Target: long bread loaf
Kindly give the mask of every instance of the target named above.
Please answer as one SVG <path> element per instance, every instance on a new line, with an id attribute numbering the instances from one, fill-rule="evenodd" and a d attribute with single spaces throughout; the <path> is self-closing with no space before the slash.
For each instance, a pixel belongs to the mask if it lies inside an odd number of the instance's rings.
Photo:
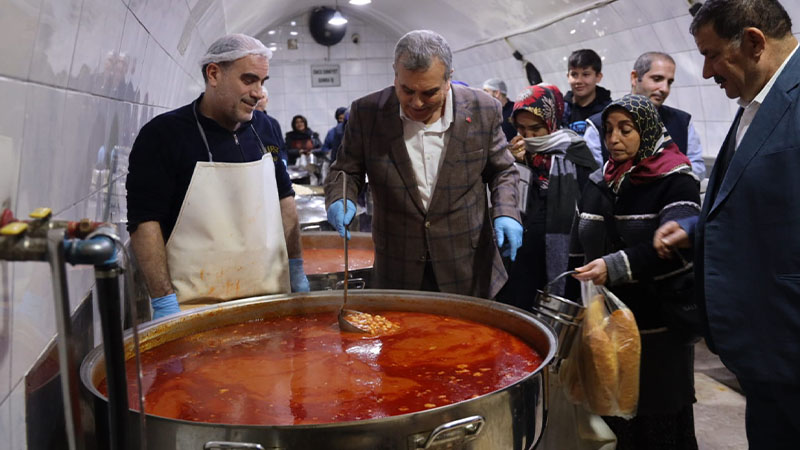
<path id="1" fill-rule="evenodd" d="M 635 414 L 638 402 L 640 373 L 641 343 L 639 332 L 634 316 L 629 309 L 619 309 L 610 316 L 607 331 L 615 346 L 618 363 L 619 385 L 617 400 L 620 416 L 631 416 Z"/>

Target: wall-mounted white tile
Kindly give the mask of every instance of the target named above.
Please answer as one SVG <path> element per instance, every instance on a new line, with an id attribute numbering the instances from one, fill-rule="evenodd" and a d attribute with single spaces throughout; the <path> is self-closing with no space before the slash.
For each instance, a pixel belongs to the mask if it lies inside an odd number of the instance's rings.
<path id="1" fill-rule="evenodd" d="M 659 21 L 665 18 L 673 18 L 682 15 L 687 14 L 689 5 L 684 2 L 672 2 L 657 1 L 653 2 L 647 2 L 645 6 L 640 2 L 641 9 L 644 15 L 644 19 L 650 23 Z"/>
<path id="2" fill-rule="evenodd" d="M 117 90 L 120 83 L 124 83 L 125 73 L 124 63 L 119 53 L 119 49 L 127 10 L 120 2 L 109 2 L 102 0 L 84 0 L 68 86 L 72 89 L 85 92 L 90 92 L 106 96 Z"/>
<path id="3" fill-rule="evenodd" d="M 704 119 L 702 101 L 700 88 L 696 86 L 690 86 L 688 87 L 673 87 L 665 103 L 670 106 L 683 110 L 691 114 L 694 120 Z"/>
<path id="4" fill-rule="evenodd" d="M 645 16 L 639 6 L 641 2 L 634 0 L 620 0 L 610 4 L 608 7 L 612 8 L 624 23 L 630 28 L 647 23 Z"/>
<path id="5" fill-rule="evenodd" d="M 130 11 L 126 11 L 124 27 L 119 52 L 119 70 L 124 74 L 121 81 L 112 86 L 111 97 L 129 101 L 139 101 L 139 87 L 142 81 L 142 74 L 144 70 L 144 58 L 146 51 L 148 36 L 146 31 Z"/>
<path id="6" fill-rule="evenodd" d="M 674 53 L 671 55 L 675 61 L 676 65 L 675 77 L 675 81 L 674 85 L 678 86 L 703 85 L 717 87 L 713 81 L 704 81 L 702 77 L 703 63 L 703 57 L 696 51 L 684 51 L 686 52 Z"/>
<path id="7" fill-rule="evenodd" d="M 53 183 L 56 173 L 60 168 L 55 165 L 56 158 L 63 154 L 63 117 L 65 94 L 63 90 L 33 85 L 29 85 L 27 94 L 25 120 L 23 128 L 23 147 L 19 178 L 20 188 L 17 194 L 17 210 L 26 212 L 41 206 L 51 207 L 56 211 L 64 205 L 54 203 L 53 197 L 60 187 Z"/>
<path id="8" fill-rule="evenodd" d="M 168 53 L 177 57 L 180 38 L 191 19 L 189 10 L 185 0 L 131 0 L 129 7 L 149 32 L 163 47 Z"/>
<path id="9" fill-rule="evenodd" d="M 714 121 L 731 122 L 735 116 L 735 108 L 730 105 L 734 102 L 726 97 L 723 90 L 715 85 L 711 86 L 704 86 L 698 87 L 701 93 L 704 113 L 703 118 L 707 121 Z"/>
<path id="10" fill-rule="evenodd" d="M 729 130 L 732 122 L 732 121 L 705 121 L 706 139 L 707 144 L 703 143 L 704 156 L 711 157 L 716 157 Z"/>
<path id="11" fill-rule="evenodd" d="M 54 302 L 52 291 L 52 279 L 48 263 L 18 262 L 14 263 L 15 287 L 13 305 L 13 330 L 11 372 L 11 380 L 20 380 L 29 370 L 56 333 Z"/>
<path id="12" fill-rule="evenodd" d="M 15 211 L 18 185 L 18 177 L 23 146 L 23 140 L 25 109 L 28 87 L 26 83 L 9 80 L 0 79 L 0 96 L 3 100 L 5 106 L 0 111 L 0 209 L 7 207 Z"/>
<path id="13" fill-rule="evenodd" d="M 3 6 L 3 11 L 0 17 L 0 47 L 3 58 L 3 63 L 0 69 L 0 75 L 23 79 L 27 78 L 31 63 L 31 57 L 34 45 L 42 0 L 23 0 L 19 1 L 6 2 Z"/>
<path id="14" fill-rule="evenodd" d="M 657 50 L 661 48 L 661 44 L 652 26 L 650 24 L 630 30 L 636 51 L 631 55 L 633 60 L 639 55 L 645 52 Z"/>
<path id="15" fill-rule="evenodd" d="M 75 49 L 75 42 L 79 24 L 83 0 L 43 0 L 41 8 L 35 43 L 32 55 L 29 76 L 30 80 L 52 86 L 66 86 L 69 77 L 72 60 Z"/>

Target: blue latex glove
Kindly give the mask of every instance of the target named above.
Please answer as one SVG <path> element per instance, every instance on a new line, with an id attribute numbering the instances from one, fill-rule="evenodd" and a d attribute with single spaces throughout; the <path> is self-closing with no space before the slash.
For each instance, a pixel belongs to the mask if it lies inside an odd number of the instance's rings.
<path id="1" fill-rule="evenodd" d="M 309 292 L 310 290 L 309 282 L 304 271 L 302 258 L 289 258 L 290 278 L 291 292 Z"/>
<path id="2" fill-rule="evenodd" d="M 174 293 L 165 296 L 151 299 L 151 304 L 153 311 L 153 320 L 157 319 L 180 312 L 176 294 Z"/>
<path id="3" fill-rule="evenodd" d="M 347 212 L 345 218 L 344 207 L 344 203 L 341 199 L 330 205 L 327 214 L 328 222 L 339 232 L 340 236 L 345 237 L 345 226 L 350 224 L 354 217 L 356 212 L 356 206 L 354 202 L 348 199 L 347 202 Z M 349 231 L 347 231 L 347 239 L 349 240 L 351 236 Z"/>
<path id="4" fill-rule="evenodd" d="M 497 245 L 501 250 L 501 255 L 505 257 L 510 257 L 511 261 L 515 260 L 517 251 L 522 244 L 523 226 L 516 220 L 507 216 L 502 216 L 494 219 L 494 224 L 496 235 Z M 507 246 L 504 248 L 504 242 Z"/>

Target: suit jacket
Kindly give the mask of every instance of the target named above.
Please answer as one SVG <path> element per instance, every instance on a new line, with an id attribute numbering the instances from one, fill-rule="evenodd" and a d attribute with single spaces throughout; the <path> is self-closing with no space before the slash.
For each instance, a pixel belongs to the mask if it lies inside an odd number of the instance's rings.
<path id="1" fill-rule="evenodd" d="M 759 109 L 730 162 L 726 174 L 722 178 L 720 167 L 730 139 L 734 139 L 735 130 L 731 129 L 710 175 L 708 193 L 695 232 L 695 268 L 701 297 L 704 301 L 712 344 L 724 363 L 740 378 L 777 383 L 800 384 L 800 202 L 797 198 L 800 191 L 800 51 L 787 64 Z M 720 190 L 713 196 L 716 184 Z"/>
<path id="2" fill-rule="evenodd" d="M 326 206 L 342 198 L 342 171 L 348 174 L 348 199 L 355 199 L 368 178 L 374 206 L 372 233 L 375 246 L 374 280 L 378 288 L 420 289 L 427 256 L 429 255 L 440 291 L 492 299 L 506 281 L 507 275 L 494 239 L 492 217 L 507 216 L 520 220 L 517 205 L 517 184 L 519 176 L 510 153 L 501 126 L 502 117 L 499 102 L 481 91 L 452 84 L 453 99 L 454 119 L 434 190 L 427 211 L 423 206 L 403 135 L 403 126 L 399 113 L 400 105 L 393 86 L 371 94 L 353 102 L 341 149 L 325 184 Z M 487 199 L 487 182 L 491 195 L 491 215 Z"/>

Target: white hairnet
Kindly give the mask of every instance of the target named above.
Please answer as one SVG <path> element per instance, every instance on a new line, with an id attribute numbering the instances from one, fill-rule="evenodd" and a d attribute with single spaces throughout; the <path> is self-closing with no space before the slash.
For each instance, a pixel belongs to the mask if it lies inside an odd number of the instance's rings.
<path id="1" fill-rule="evenodd" d="M 270 59 L 273 53 L 259 40 L 247 35 L 241 34 L 229 34 L 218 39 L 211 44 L 205 55 L 201 58 L 200 63 L 201 67 L 211 63 L 220 63 L 233 61 L 249 55 L 262 55 Z"/>
<path id="2" fill-rule="evenodd" d="M 490 78 L 484 82 L 482 88 L 487 89 L 498 91 L 505 95 L 507 94 L 507 87 L 504 81 L 503 81 L 498 78 Z"/>

